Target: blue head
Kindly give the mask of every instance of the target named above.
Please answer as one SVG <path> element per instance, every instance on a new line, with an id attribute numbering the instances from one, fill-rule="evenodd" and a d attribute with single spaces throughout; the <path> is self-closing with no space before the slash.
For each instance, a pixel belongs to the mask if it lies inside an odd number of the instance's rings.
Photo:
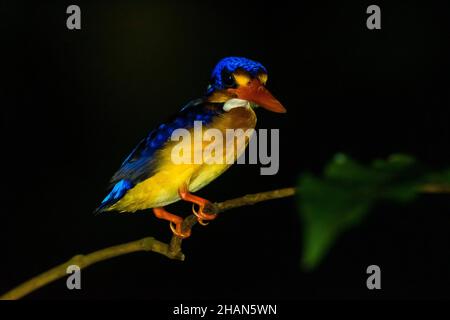
<path id="1" fill-rule="evenodd" d="M 231 99 L 236 98 L 249 101 L 254 105 L 261 106 L 269 110 L 276 112 L 287 112 L 279 101 L 275 99 L 265 87 L 267 80 L 267 70 L 261 63 L 242 57 L 226 57 L 218 62 L 213 70 L 207 92 L 210 101 L 215 102 L 225 102 Z"/>
<path id="2" fill-rule="evenodd" d="M 253 77 L 257 77 L 258 74 L 263 74 L 267 75 L 267 71 L 265 67 L 260 63 L 246 58 L 240 57 L 226 57 L 219 61 L 213 70 L 211 77 L 211 82 L 208 88 L 208 93 L 211 93 L 216 90 L 221 90 L 225 89 L 232 84 L 233 81 L 231 77 L 233 72 L 237 71 L 239 69 L 245 71 Z"/>

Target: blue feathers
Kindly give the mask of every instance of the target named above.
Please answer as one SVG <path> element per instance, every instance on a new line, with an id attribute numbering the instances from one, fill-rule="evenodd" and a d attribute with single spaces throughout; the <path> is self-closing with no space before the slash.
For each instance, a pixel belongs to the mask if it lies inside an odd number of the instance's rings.
<path id="1" fill-rule="evenodd" d="M 221 90 L 225 88 L 222 78 L 224 71 L 230 73 L 235 71 L 238 69 L 242 69 L 248 72 L 250 75 L 255 76 L 260 72 L 268 73 L 266 69 L 261 63 L 245 58 L 241 57 L 228 57 L 219 61 L 219 62 L 215 67 L 212 73 L 211 78 L 211 83 L 208 88 L 207 93 L 209 94 L 216 90 Z"/>
<path id="2" fill-rule="evenodd" d="M 111 191 L 105 198 L 102 202 L 100 206 L 100 207 L 95 211 L 100 212 L 105 208 L 110 205 L 116 202 L 124 196 L 127 191 L 134 187 L 134 186 L 129 180 L 123 179 L 116 183 Z"/>

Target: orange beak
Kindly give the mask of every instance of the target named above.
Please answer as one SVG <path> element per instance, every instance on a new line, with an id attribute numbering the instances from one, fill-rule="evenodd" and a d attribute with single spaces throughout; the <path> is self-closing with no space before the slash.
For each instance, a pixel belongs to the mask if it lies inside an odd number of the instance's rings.
<path id="1" fill-rule="evenodd" d="M 278 113 L 286 113 L 287 111 L 283 106 L 261 83 L 258 79 L 253 79 L 246 85 L 242 85 L 235 89 L 228 89 L 229 92 L 236 94 L 239 99 L 243 99 L 254 103 L 270 111 Z"/>

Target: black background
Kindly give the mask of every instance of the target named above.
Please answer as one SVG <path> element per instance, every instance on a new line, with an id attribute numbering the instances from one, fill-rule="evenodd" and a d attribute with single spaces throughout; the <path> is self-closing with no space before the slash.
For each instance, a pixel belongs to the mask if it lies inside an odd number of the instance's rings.
<path id="1" fill-rule="evenodd" d="M 22 3 L 10 1 L 2 4 L 1 26 L 3 59 L 2 118 L 2 169 L 0 292 L 4 292 L 23 281 L 78 254 L 151 235 L 166 241 L 171 235 L 166 222 L 159 221 L 148 211 L 132 214 L 91 214 L 105 195 L 108 180 L 138 141 L 167 116 L 178 111 L 186 102 L 203 94 L 212 68 L 219 59 L 233 54 L 261 61 L 269 71 L 268 87 L 289 111 L 285 116 L 258 110 L 259 128 L 280 128 L 280 172 L 274 176 L 261 176 L 257 165 L 235 166 L 198 194 L 216 201 L 249 193 L 295 185 L 299 173 L 307 171 L 318 173 L 335 152 L 345 152 L 364 162 L 396 152 L 410 153 L 434 169 L 450 165 L 448 53 L 448 12 L 441 2 L 378 3 L 382 11 L 382 31 L 366 29 L 366 8 L 373 2 L 355 1 L 277 3 L 154 3 L 150 1 Z M 301 224 L 293 197 L 230 211 L 204 228 L 196 226 L 190 239 L 184 242 L 185 262 L 173 261 L 153 253 L 137 253 L 104 262 L 82 271 L 82 290 L 67 290 L 63 279 L 31 294 L 27 298 L 95 298 L 210 299 L 241 298 L 259 299 L 372 298 L 448 298 L 450 282 L 450 201 L 446 196 L 424 196 L 408 206 L 385 204 L 377 206 L 361 226 L 344 234 L 316 270 L 305 274 L 299 267 L 302 248 Z M 78 3 L 82 12 L 82 30 L 72 32 L 66 28 L 66 7 Z M 366 287 L 366 268 L 375 263 L 382 269 L 382 291 L 369 291 Z M 176 203 L 171 209 L 187 216 L 191 206 Z"/>

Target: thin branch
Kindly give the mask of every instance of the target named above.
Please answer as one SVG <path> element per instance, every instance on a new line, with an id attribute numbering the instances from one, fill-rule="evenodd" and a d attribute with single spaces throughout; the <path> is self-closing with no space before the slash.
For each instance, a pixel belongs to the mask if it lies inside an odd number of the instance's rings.
<path id="1" fill-rule="evenodd" d="M 148 237 L 123 244 L 110 247 L 84 255 L 77 255 L 66 262 L 55 267 L 23 283 L 0 297 L 0 300 L 12 300 L 19 299 L 32 292 L 54 281 L 67 276 L 66 269 L 71 265 L 76 265 L 81 269 L 85 268 L 98 262 L 130 253 L 142 251 L 152 251 L 160 254 L 172 259 L 184 261 L 185 257 L 181 249 L 182 239 L 173 235 L 169 245 L 160 241 L 152 237 Z M 235 208 L 248 205 L 252 205 L 259 202 L 291 196 L 295 193 L 294 187 L 252 194 L 218 203 L 214 203 L 206 211 L 216 214 Z M 193 227 L 197 222 L 197 217 L 193 214 L 184 219 L 182 228 L 184 231 Z"/>
<path id="2" fill-rule="evenodd" d="M 85 255 L 77 255 L 66 262 L 55 267 L 27 281 L 0 297 L 1 300 L 13 300 L 18 299 L 46 285 L 67 275 L 66 270 L 71 265 L 75 265 L 82 269 L 101 261 L 130 253 L 141 251 L 151 251 L 156 252 L 173 259 L 183 260 L 184 256 L 181 252 L 177 253 L 171 252 L 168 245 L 159 241 L 152 237 L 147 237 L 142 239 L 119 245 L 113 246 Z"/>
<path id="3" fill-rule="evenodd" d="M 428 183 L 430 184 L 425 184 L 420 187 L 419 190 L 420 192 L 425 193 L 445 194 L 450 193 L 450 185 L 442 184 L 438 184 Z"/>
<path id="4" fill-rule="evenodd" d="M 69 265 L 76 265 L 81 269 L 101 261 L 130 253 L 142 251 L 150 251 L 158 253 L 171 259 L 184 261 L 185 257 L 181 250 L 182 241 L 179 237 L 173 236 L 169 244 L 159 241 L 152 237 L 148 237 L 138 240 L 115 246 L 110 247 L 85 255 L 79 255 L 75 256 L 66 262 L 55 267 L 27 281 L 3 295 L 0 296 L 0 300 L 12 300 L 19 299 L 28 294 L 54 281 L 67 276 L 66 270 Z M 286 188 L 253 194 L 249 194 L 241 197 L 212 204 L 206 211 L 216 214 L 239 207 L 250 205 L 269 200 L 293 196 L 296 192 L 295 188 Z M 450 193 L 450 186 L 446 185 L 427 184 L 420 187 L 419 191 L 423 193 Z M 193 214 L 184 219 L 182 227 L 183 231 L 190 229 L 197 223 L 197 217 Z"/>

